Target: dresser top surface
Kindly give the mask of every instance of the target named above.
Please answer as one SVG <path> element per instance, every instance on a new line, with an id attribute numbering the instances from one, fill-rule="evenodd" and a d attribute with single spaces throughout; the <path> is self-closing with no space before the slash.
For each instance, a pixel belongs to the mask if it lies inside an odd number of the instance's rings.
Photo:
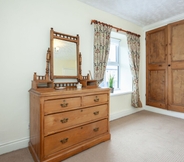
<path id="1" fill-rule="evenodd" d="M 96 88 L 84 88 L 80 89 L 74 88 L 66 88 L 57 90 L 52 88 L 41 88 L 36 90 L 34 89 L 30 89 L 29 91 L 30 93 L 34 93 L 38 95 L 45 96 L 56 95 L 60 95 L 75 94 L 91 93 L 98 93 L 100 92 L 105 93 L 109 93 L 110 91 L 110 89 L 108 88 L 103 88 L 100 87 Z"/>

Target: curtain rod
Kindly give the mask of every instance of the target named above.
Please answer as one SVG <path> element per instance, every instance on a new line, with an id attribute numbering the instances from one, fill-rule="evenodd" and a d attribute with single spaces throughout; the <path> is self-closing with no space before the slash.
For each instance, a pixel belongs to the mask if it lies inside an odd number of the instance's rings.
<path id="1" fill-rule="evenodd" d="M 129 31 L 124 30 L 120 28 L 118 28 L 108 24 L 95 20 L 91 20 L 91 24 L 94 23 L 95 24 L 99 23 L 113 28 L 116 29 L 117 33 L 119 31 L 121 31 L 135 35 L 139 37 L 140 37 L 140 35 L 135 33 L 133 33 Z"/>

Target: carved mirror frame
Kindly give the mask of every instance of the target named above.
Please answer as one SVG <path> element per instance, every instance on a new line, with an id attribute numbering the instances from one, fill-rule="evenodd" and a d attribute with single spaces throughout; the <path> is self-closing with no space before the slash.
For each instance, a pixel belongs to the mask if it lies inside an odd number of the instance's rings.
<path id="1" fill-rule="evenodd" d="M 51 80 L 56 79 L 79 79 L 81 75 L 81 54 L 79 52 L 79 35 L 75 36 L 70 35 L 57 32 L 52 29 L 54 28 L 51 28 L 50 33 L 50 55 L 51 53 L 50 62 L 50 78 Z M 54 72 L 54 52 L 55 48 L 54 46 L 54 42 L 55 38 L 57 40 L 61 40 L 65 41 L 69 43 L 75 43 L 76 45 L 76 58 L 77 74 L 75 76 L 67 75 L 55 75 Z"/>
<path id="2" fill-rule="evenodd" d="M 79 53 L 79 36 L 73 36 L 66 34 L 60 33 L 53 30 L 53 28 L 51 28 L 50 33 L 50 48 L 48 48 L 46 56 L 46 71 L 45 75 L 37 75 L 37 73 L 35 71 L 33 75 L 32 86 L 33 89 L 48 89 L 46 88 L 52 89 L 54 88 L 59 90 L 67 87 L 70 88 L 76 88 L 77 84 L 80 83 L 82 84 L 82 87 L 89 88 L 94 88 L 98 87 L 97 81 L 95 80 L 91 80 L 89 74 L 85 75 L 87 76 L 83 76 L 81 75 L 82 69 L 81 71 L 82 60 L 81 53 Z M 76 59 L 77 71 L 77 75 L 75 76 L 66 75 L 62 76 L 63 75 L 60 76 L 54 75 L 54 39 L 66 41 L 67 42 L 76 43 Z M 68 81 L 64 82 L 64 79 L 76 79 L 76 81 Z M 58 80 L 60 79 L 63 79 L 63 81 Z M 68 52 L 66 49 L 66 53 Z M 58 79 L 57 81 L 54 79 Z M 64 50 L 61 51 L 64 52 Z"/>

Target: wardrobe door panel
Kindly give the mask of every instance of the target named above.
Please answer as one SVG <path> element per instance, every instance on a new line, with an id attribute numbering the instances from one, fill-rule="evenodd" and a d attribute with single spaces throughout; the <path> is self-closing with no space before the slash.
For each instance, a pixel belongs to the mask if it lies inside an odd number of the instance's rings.
<path id="1" fill-rule="evenodd" d="M 170 72 L 168 73 L 171 73 L 171 83 L 169 85 L 169 92 L 170 92 L 169 96 L 168 105 L 168 109 L 171 110 L 180 112 L 184 112 L 184 66 L 183 69 L 171 68 Z"/>
<path id="2" fill-rule="evenodd" d="M 184 61 L 184 24 L 183 22 L 180 24 L 172 25 L 170 29 L 171 31 L 171 58 L 172 56 L 171 60 L 172 62 L 177 61 L 182 62 L 180 61 Z"/>
<path id="3" fill-rule="evenodd" d="M 150 31 L 149 30 L 146 34 L 146 105 L 153 106 L 161 108 L 166 109 L 167 105 L 167 87 L 166 89 L 167 83 L 167 30 L 166 26 Z"/>
<path id="4" fill-rule="evenodd" d="M 172 100 L 173 104 L 177 105 L 181 106 L 179 105 L 184 105 L 184 97 L 183 99 L 184 93 L 184 83 L 183 85 L 184 79 L 184 70 L 180 70 L 176 69 L 177 70 L 172 70 L 172 90 L 173 94 L 172 97 L 173 95 Z"/>
<path id="5" fill-rule="evenodd" d="M 148 58 L 149 56 L 149 64 L 165 63 L 166 59 L 165 50 L 165 35 L 164 28 L 163 30 L 159 30 L 152 33 L 150 33 L 149 37 L 151 44 L 150 42 L 150 47 L 149 47 L 150 49 L 149 54 Z"/>
<path id="6" fill-rule="evenodd" d="M 184 21 L 178 21 L 180 22 L 173 23 L 168 25 L 168 33 L 170 34 L 169 37 L 168 41 L 169 41 L 169 47 L 168 68 L 168 82 L 169 80 L 168 89 L 168 109 L 171 110 L 180 112 L 184 112 Z"/>
<path id="7" fill-rule="evenodd" d="M 148 73 L 149 84 L 148 89 L 147 104 L 153 106 L 159 107 L 165 109 L 166 107 L 165 99 L 166 97 L 165 91 L 166 89 L 165 90 L 166 78 L 166 71 L 163 69 L 159 70 L 150 70 Z"/>

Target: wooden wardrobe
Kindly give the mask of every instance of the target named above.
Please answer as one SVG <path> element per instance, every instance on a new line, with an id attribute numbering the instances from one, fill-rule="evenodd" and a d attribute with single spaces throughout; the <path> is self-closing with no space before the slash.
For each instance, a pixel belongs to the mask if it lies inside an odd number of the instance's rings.
<path id="1" fill-rule="evenodd" d="M 184 20 L 175 22 L 159 28 L 146 32 L 146 105 L 152 106 L 164 109 L 171 110 L 179 112 L 184 112 Z"/>

